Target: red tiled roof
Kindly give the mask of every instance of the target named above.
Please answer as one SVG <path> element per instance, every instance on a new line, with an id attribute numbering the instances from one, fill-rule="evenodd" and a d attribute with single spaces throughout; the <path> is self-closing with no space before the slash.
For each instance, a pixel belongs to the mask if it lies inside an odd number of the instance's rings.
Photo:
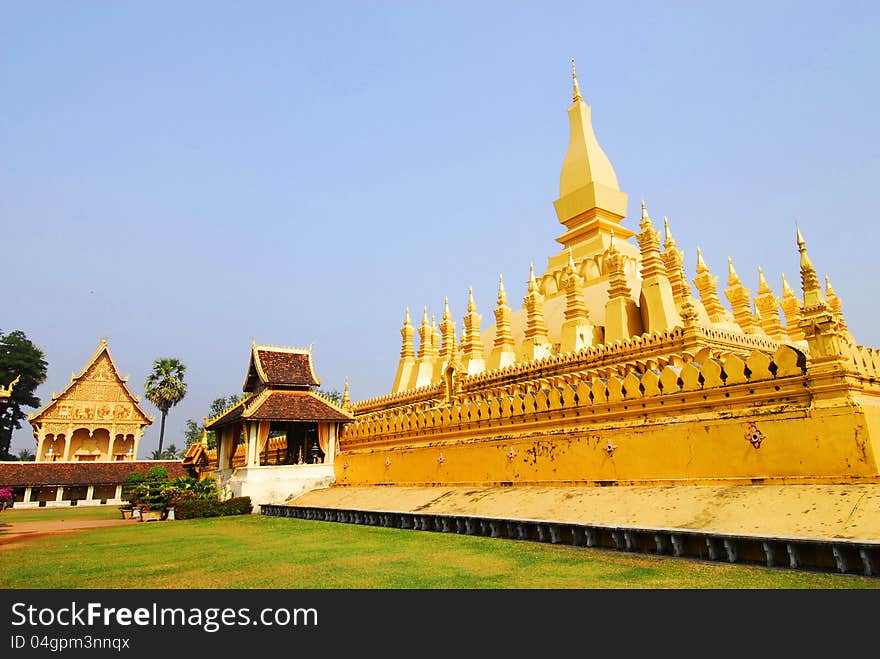
<path id="1" fill-rule="evenodd" d="M 265 346 L 254 346 L 244 389 L 246 391 L 253 391 L 258 381 L 268 386 L 303 387 L 317 386 L 320 382 L 314 372 L 310 353 L 306 351 L 297 349 L 275 349 Z"/>
<path id="2" fill-rule="evenodd" d="M 121 484 L 130 473 L 136 471 L 145 475 L 154 466 L 164 466 L 168 471 L 169 479 L 187 475 L 180 461 L 117 461 L 115 462 L 0 462 L 0 487 L 11 487 L 104 484 Z"/>
<path id="3" fill-rule="evenodd" d="M 311 392 L 297 391 L 272 391 L 267 398 L 253 410 L 249 410 L 244 414 L 248 418 L 258 420 L 293 421 L 351 421 L 353 417 L 330 403 L 323 400 Z"/>

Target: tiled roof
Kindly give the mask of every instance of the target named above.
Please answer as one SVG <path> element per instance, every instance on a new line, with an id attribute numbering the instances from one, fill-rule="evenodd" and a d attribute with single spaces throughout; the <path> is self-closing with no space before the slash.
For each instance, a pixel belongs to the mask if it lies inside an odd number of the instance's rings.
<path id="1" fill-rule="evenodd" d="M 245 416 L 250 419 L 259 420 L 291 421 L 352 421 L 352 416 L 330 402 L 323 399 L 311 392 L 297 391 L 273 391 L 266 396 L 264 400 L 253 409 L 249 409 L 245 412 Z"/>
<path id="2" fill-rule="evenodd" d="M 146 475 L 150 468 L 158 465 L 166 467 L 170 479 L 186 475 L 180 461 L 117 461 L 115 462 L 0 462 L 0 487 L 44 486 L 102 484 L 121 484 L 130 473 L 136 471 Z"/>
<path id="3" fill-rule="evenodd" d="M 300 387 L 304 388 L 319 385 L 320 382 L 314 371 L 311 352 L 304 349 L 288 348 L 260 345 L 253 345 L 251 359 L 243 390 L 250 392 L 254 391 L 258 382 L 267 386 Z"/>

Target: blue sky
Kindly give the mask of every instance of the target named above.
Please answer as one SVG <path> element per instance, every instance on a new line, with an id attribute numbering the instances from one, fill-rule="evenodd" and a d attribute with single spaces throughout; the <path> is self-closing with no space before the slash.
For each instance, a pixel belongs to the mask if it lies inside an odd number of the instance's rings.
<path id="1" fill-rule="evenodd" d="M 0 330 L 22 329 L 46 354 L 50 374 L 38 393 L 45 403 L 78 372 L 103 336 L 138 396 L 155 357 L 175 357 L 187 364 L 188 395 L 169 415 L 166 441 L 181 445 L 186 418 L 201 419 L 214 397 L 241 390 L 251 342 L 312 347 L 323 386 L 341 390 L 347 374 L 355 401 L 389 392 L 395 374 L 404 306 L 441 315 L 445 295 L 459 326 L 471 284 L 485 325 L 489 324 L 501 272 L 513 307 L 523 298 L 530 260 L 543 270 L 561 232 L 552 207 L 568 139 L 569 59 L 576 58 L 581 89 L 592 109 L 596 133 L 630 199 L 626 227 L 635 228 L 642 197 L 656 220 L 668 215 L 692 278 L 697 245 L 724 287 L 728 255 L 747 286 L 755 290 L 759 265 L 778 294 L 781 272 L 798 285 L 794 222 L 799 223 L 820 276 L 830 275 L 857 341 L 878 347 L 875 224 L 880 201 L 880 142 L 877 118 L 880 10 L 875 2 L 644 2 L 372 2 L 276 2 L 4 2 L 0 6 L 0 234 L 6 301 L 0 314 Z M 157 419 L 140 446 L 143 458 L 158 444 L 158 412 L 145 402 Z M 34 446 L 29 426 L 14 434 L 13 449 Z"/>

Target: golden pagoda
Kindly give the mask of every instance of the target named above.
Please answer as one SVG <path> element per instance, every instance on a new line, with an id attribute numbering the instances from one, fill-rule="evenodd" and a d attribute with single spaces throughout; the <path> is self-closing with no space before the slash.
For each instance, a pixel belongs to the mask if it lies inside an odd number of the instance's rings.
<path id="1" fill-rule="evenodd" d="M 877 483 L 880 472 L 880 352 L 856 344 L 845 323 L 841 303 L 827 280 L 824 295 L 800 229 L 795 234 L 801 280 L 801 296 L 795 295 L 782 273 L 783 296 L 775 297 L 761 269 L 754 299 L 730 260 L 722 299 L 716 277 L 696 248 L 695 271 L 688 279 L 684 257 L 665 217 L 661 233 L 643 200 L 636 228 L 624 226 L 628 196 L 620 190 L 614 168 L 599 143 L 573 67 L 573 96 L 569 111 L 569 144 L 561 167 L 559 197 L 552 203 L 562 228 L 559 253 L 550 255 L 542 274 L 530 267 L 527 293 L 520 308 L 512 308 L 501 278 L 492 326 L 482 329 L 478 304 L 470 290 L 459 344 L 446 303 L 440 348 L 424 308 L 417 347 L 408 309 L 401 332 L 403 343 L 391 394 L 352 404 L 355 421 L 344 428 L 336 468 L 336 485 L 471 485 L 618 484 L 625 485 L 791 483 Z"/>

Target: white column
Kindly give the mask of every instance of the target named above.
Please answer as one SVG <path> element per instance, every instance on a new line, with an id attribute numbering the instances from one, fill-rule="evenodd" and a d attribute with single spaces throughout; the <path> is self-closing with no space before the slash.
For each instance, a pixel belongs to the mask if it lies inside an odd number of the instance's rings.
<path id="1" fill-rule="evenodd" d="M 63 499 L 64 486 L 57 486 L 56 491 L 56 497 L 55 501 L 60 503 Z"/>
<path id="2" fill-rule="evenodd" d="M 30 502 L 32 494 L 32 487 L 28 485 L 25 489 L 24 498 L 23 497 L 23 502 Z"/>
<path id="3" fill-rule="evenodd" d="M 85 498 L 87 501 L 91 501 L 93 499 L 94 495 L 94 485 L 90 484 L 87 488 L 87 493 Z"/>
<path id="4" fill-rule="evenodd" d="M 117 500 L 121 500 L 122 496 L 122 484 L 117 484 L 116 489 L 114 497 Z"/>

